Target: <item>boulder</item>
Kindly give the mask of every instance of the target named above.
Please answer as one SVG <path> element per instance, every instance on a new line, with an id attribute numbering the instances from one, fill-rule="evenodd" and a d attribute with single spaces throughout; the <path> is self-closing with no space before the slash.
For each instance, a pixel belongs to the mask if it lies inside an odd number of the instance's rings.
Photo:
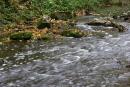
<path id="1" fill-rule="evenodd" d="M 110 21 L 107 20 L 102 18 L 94 18 L 93 20 L 87 23 L 88 25 L 97 26 L 107 26 L 105 27 L 109 26 L 112 26 Z"/>
<path id="2" fill-rule="evenodd" d="M 113 27 L 118 29 L 119 32 L 124 32 L 128 30 L 128 29 L 124 27 L 124 26 L 120 24 L 115 22 L 111 22 L 111 23 Z"/>
<path id="3" fill-rule="evenodd" d="M 125 27 L 118 23 L 113 21 L 111 18 L 95 18 L 95 19 L 85 24 L 87 24 L 93 26 L 101 26 L 110 27 L 117 28 L 119 32 L 123 32 L 127 30 Z"/>

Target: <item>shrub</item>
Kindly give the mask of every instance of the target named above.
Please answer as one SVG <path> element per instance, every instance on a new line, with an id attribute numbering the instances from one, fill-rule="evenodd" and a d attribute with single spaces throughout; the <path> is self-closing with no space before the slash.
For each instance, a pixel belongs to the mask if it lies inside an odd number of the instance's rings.
<path id="1" fill-rule="evenodd" d="M 104 3 L 108 1 L 109 0 L 0 0 L 0 11 L 2 19 L 3 19 L 13 22 L 19 22 L 21 20 L 27 21 L 29 19 L 34 17 L 39 18 L 43 17 L 46 14 L 50 15 L 51 13 L 58 12 L 68 12 L 73 13 L 78 10 L 81 9 L 92 9 L 97 7 L 100 3 Z"/>

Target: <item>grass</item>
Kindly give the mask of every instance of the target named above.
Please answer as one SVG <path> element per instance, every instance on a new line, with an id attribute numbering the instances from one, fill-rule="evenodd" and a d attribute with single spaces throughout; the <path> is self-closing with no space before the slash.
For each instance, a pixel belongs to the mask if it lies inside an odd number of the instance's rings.
<path id="1" fill-rule="evenodd" d="M 113 5 L 109 7 L 100 7 L 95 9 L 96 12 L 104 16 L 114 16 L 123 15 L 121 14 L 130 10 L 130 6 L 125 5 L 127 6 L 121 6 Z"/>

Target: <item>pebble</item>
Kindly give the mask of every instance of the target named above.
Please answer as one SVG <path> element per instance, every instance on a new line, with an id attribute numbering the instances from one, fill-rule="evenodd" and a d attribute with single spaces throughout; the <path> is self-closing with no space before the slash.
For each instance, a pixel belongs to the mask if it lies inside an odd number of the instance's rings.
<path id="1" fill-rule="evenodd" d="M 0 71 L 4 70 L 4 68 L 0 68 Z"/>
<path id="2" fill-rule="evenodd" d="M 4 43 L 0 42 L 0 46 L 1 45 Z"/>
<path id="3" fill-rule="evenodd" d="M 10 87 L 14 87 L 16 85 L 13 83 L 8 83 L 8 86 Z"/>
<path id="4" fill-rule="evenodd" d="M 130 68 L 130 65 L 126 65 L 126 68 Z"/>

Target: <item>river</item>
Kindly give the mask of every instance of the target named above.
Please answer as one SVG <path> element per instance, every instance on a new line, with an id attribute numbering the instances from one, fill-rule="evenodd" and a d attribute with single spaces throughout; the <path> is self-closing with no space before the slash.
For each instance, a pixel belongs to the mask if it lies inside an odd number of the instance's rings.
<path id="1" fill-rule="evenodd" d="M 48 42 L 39 41 L 31 42 L 15 42 L 4 44 L 0 44 L 0 87 L 130 87 L 130 24 L 128 23 L 122 22 L 121 24 L 128 28 L 128 31 L 123 33 L 108 33 L 103 37 L 98 37 L 94 36 L 78 38 L 64 38 L 63 40 Z M 90 29 L 91 31 L 91 26 L 90 26 L 83 24 L 85 22 L 86 18 L 84 18 L 76 25 L 82 29 Z"/>

